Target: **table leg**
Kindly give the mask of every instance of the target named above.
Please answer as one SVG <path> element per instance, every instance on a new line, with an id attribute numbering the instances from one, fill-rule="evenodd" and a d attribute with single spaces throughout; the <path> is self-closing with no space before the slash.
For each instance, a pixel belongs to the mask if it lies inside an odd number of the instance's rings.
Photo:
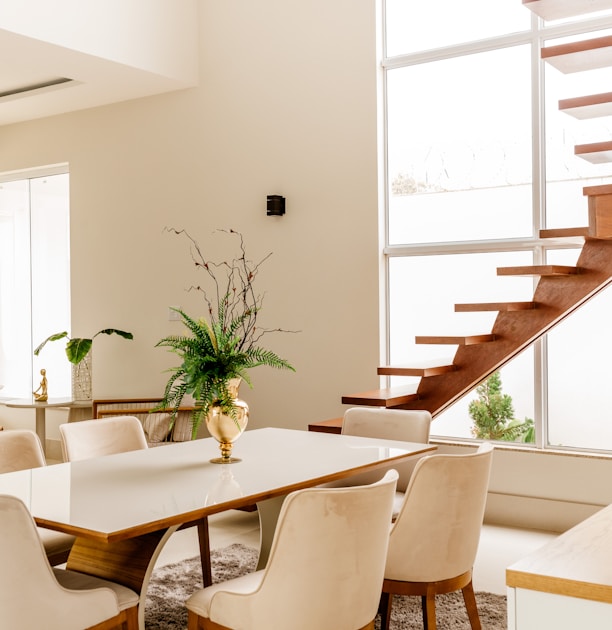
<path id="1" fill-rule="evenodd" d="M 260 549 L 257 570 L 264 569 L 267 563 L 271 546 L 275 531 L 278 518 L 285 496 L 281 496 L 257 503 L 260 525 Z"/>
<path id="2" fill-rule="evenodd" d="M 41 406 L 35 408 L 35 413 L 36 433 L 40 439 L 43 451 L 46 455 L 46 428 L 45 407 Z"/>
<path id="3" fill-rule="evenodd" d="M 132 589 L 140 594 L 139 609 L 139 629 L 145 630 L 144 618 L 146 595 L 151 575 L 160 552 L 167 541 L 176 530 L 178 526 L 173 526 L 167 529 L 112 543 L 81 538 L 77 538 L 70 553 L 66 568 L 116 582 Z"/>

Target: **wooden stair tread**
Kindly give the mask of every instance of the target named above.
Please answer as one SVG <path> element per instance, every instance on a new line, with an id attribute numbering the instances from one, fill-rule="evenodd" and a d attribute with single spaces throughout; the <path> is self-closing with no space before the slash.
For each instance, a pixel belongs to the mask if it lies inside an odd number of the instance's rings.
<path id="1" fill-rule="evenodd" d="M 612 184 L 607 184 L 603 185 L 583 187 L 583 195 L 589 197 L 593 196 L 612 195 Z"/>
<path id="2" fill-rule="evenodd" d="M 542 48 L 540 57 L 564 73 L 570 73 L 605 67 L 612 65 L 612 36 L 605 36 L 592 39 L 584 40 Z"/>
<path id="3" fill-rule="evenodd" d="M 526 302 L 504 302 L 482 303 L 473 303 L 455 304 L 455 312 L 471 312 L 494 311 L 501 311 L 506 312 L 530 310 L 536 308 L 536 304 L 532 301 Z"/>
<path id="4" fill-rule="evenodd" d="M 416 393 L 417 385 L 408 385 L 406 386 L 377 389 L 354 394 L 342 396 L 342 404 L 373 406 L 390 407 L 405 404 L 418 399 L 418 394 Z"/>
<path id="5" fill-rule="evenodd" d="M 574 237 L 587 237 L 589 229 L 588 227 L 574 227 L 570 228 L 556 228 L 540 230 L 539 234 L 540 238 L 551 238 Z"/>
<path id="6" fill-rule="evenodd" d="M 558 265 L 536 265 L 534 266 L 502 267 L 497 269 L 497 275 L 502 276 L 534 275 L 539 276 L 562 276 L 575 275 L 580 273 L 580 269 L 577 267 Z"/>
<path id="7" fill-rule="evenodd" d="M 429 377 L 447 373 L 455 370 L 456 366 L 452 363 L 432 362 L 428 362 L 427 364 L 407 366 L 380 366 L 377 370 L 378 375 L 385 376 L 404 376 Z"/>
<path id="8" fill-rule="evenodd" d="M 546 20 L 553 20 L 571 17 L 612 8 L 612 0 L 590 0 L 586 2 L 583 0 L 523 0 L 523 5 L 542 18 Z"/>
<path id="9" fill-rule="evenodd" d="M 313 422 L 308 424 L 308 430 L 311 431 L 337 434 L 341 433 L 343 417 L 339 417 L 331 419 Z"/>
<path id="10" fill-rule="evenodd" d="M 612 92 L 598 94 L 564 99 L 559 101 L 559 110 L 580 120 L 612 115 Z"/>
<path id="11" fill-rule="evenodd" d="M 586 160 L 594 164 L 600 164 L 612 162 L 612 141 L 604 141 L 606 142 L 590 143 L 591 144 L 576 145 L 574 149 L 574 153 L 576 156 Z"/>
<path id="12" fill-rule="evenodd" d="M 496 339 L 495 335 L 488 333 L 487 334 L 452 336 L 415 336 L 415 344 L 448 344 L 466 346 L 492 342 Z"/>

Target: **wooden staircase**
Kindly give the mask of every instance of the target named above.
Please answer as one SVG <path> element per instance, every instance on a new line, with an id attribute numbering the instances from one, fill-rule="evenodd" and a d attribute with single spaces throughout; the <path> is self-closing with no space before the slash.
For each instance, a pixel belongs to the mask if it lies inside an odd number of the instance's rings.
<path id="1" fill-rule="evenodd" d="M 612 185 L 584 187 L 582 192 L 588 199 L 588 227 L 541 230 L 540 238 L 584 238 L 582 249 L 575 266 L 548 265 L 497 268 L 498 276 L 535 276 L 538 280 L 532 300 L 527 302 L 455 304 L 455 312 L 494 311 L 498 313 L 491 330 L 470 336 L 448 336 L 416 337 L 416 344 L 449 344 L 457 347 L 453 361 L 407 366 L 385 366 L 377 368 L 380 376 L 420 376 L 418 384 L 380 389 L 342 396 L 342 404 L 363 405 L 400 409 L 428 409 L 434 417 L 469 392 L 481 382 L 612 283 Z M 540 49 L 542 58 L 563 72 L 575 72 L 598 67 L 612 66 L 612 36 Z M 545 19 L 556 19 L 604 9 L 612 8 L 612 0 L 523 0 L 524 5 Z M 612 114 L 612 92 L 558 102 L 560 110 L 579 119 Z M 594 163 L 612 162 L 612 140 L 594 144 L 575 146 L 575 155 Z M 340 430 L 337 419 L 321 423 L 330 425 L 317 430 Z"/>

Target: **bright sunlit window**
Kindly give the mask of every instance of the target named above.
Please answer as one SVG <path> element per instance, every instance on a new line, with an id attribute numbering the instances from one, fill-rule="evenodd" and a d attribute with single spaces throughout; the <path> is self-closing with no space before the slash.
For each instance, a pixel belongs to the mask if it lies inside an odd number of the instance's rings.
<path id="1" fill-rule="evenodd" d="M 70 369 L 61 344 L 50 344 L 39 357 L 33 357 L 33 348 L 51 333 L 69 329 L 70 318 L 69 195 L 69 177 L 66 166 L 0 175 L 0 381 L 2 398 L 28 398 L 40 383 L 40 369 L 46 369 L 48 380 L 53 382 L 53 397 L 70 396 Z"/>
<path id="2" fill-rule="evenodd" d="M 610 68 L 565 74 L 540 60 L 540 47 L 612 34 L 612 10 L 548 22 L 532 14 L 519 0 L 440 0 L 429 3 L 408 3 L 403 0 L 385 0 L 383 78 L 386 245 L 384 249 L 387 279 L 386 364 L 409 365 L 429 360 L 452 359 L 457 346 L 416 345 L 415 336 L 489 333 L 497 313 L 455 313 L 454 304 L 532 300 L 536 280 L 530 277 L 498 277 L 496 267 L 545 264 L 576 265 L 581 243 L 570 239 L 541 240 L 539 229 L 587 226 L 588 210 L 582 187 L 612 183 L 612 164 L 592 164 L 574 155 L 574 145 L 612 140 L 612 116 L 579 120 L 559 110 L 559 100 L 612 91 Z M 609 324 L 612 301 L 612 289 L 605 290 L 499 371 L 503 393 L 511 396 L 515 420 L 534 424 L 526 442 L 538 447 L 612 452 L 612 390 L 604 357 L 612 351 L 612 329 Z M 469 405 L 485 394 L 474 389 L 434 419 L 432 436 L 472 440 L 477 433 Z M 390 377 L 388 385 L 409 384 L 410 377 Z"/>

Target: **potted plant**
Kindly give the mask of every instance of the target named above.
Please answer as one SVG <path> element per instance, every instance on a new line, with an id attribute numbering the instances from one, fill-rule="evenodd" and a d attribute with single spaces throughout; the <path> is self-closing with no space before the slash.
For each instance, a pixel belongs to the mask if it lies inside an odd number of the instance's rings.
<path id="1" fill-rule="evenodd" d="M 92 396 L 92 373 L 90 361 L 90 352 L 92 348 L 94 338 L 102 334 L 109 335 L 116 334 L 126 339 L 133 339 L 133 334 L 128 332 L 112 328 L 108 328 L 99 331 L 90 338 L 70 338 L 66 331 L 53 334 L 43 341 L 34 351 L 34 355 L 38 356 L 40 352 L 48 342 L 64 339 L 68 340 L 66 344 L 65 351 L 67 357 L 72 366 L 72 396 L 74 400 L 89 400 Z"/>
<path id="2" fill-rule="evenodd" d="M 116 334 L 126 339 L 133 339 L 133 334 L 128 332 L 110 328 L 99 331 L 90 338 L 69 338 L 67 332 L 56 333 L 51 335 L 40 344 L 34 351 L 34 355 L 38 356 L 43 347 L 50 341 L 54 341 L 66 338 L 68 339 L 65 350 L 68 359 L 72 364 L 77 365 L 83 360 L 91 349 L 95 337 L 101 334 L 111 335 Z"/>
<path id="3" fill-rule="evenodd" d="M 211 281 L 212 291 L 199 286 L 191 288 L 202 293 L 206 305 L 207 317 L 193 318 L 179 308 L 175 308 L 187 330 L 187 334 L 164 337 L 155 347 L 165 347 L 180 357 L 180 365 L 170 369 L 172 373 L 166 385 L 163 399 L 157 408 L 170 408 L 174 418 L 186 394 L 193 396 L 192 437 L 196 435 L 202 421 L 214 412 L 231 419 L 239 435 L 244 429 L 241 420 L 245 403 L 237 398 L 237 386 L 242 380 L 252 387 L 248 372 L 259 365 L 295 371 L 289 362 L 259 345 L 260 338 L 271 332 L 290 332 L 279 329 L 268 329 L 259 327 L 257 321 L 264 297 L 255 293 L 254 284 L 261 265 L 270 255 L 255 264 L 247 259 L 242 235 L 234 230 L 218 230 L 238 239 L 240 252 L 236 258 L 221 262 L 214 262 L 205 258 L 197 242 L 184 230 L 169 229 L 175 234 L 189 238 L 192 259 L 196 267 L 206 273 Z"/>

